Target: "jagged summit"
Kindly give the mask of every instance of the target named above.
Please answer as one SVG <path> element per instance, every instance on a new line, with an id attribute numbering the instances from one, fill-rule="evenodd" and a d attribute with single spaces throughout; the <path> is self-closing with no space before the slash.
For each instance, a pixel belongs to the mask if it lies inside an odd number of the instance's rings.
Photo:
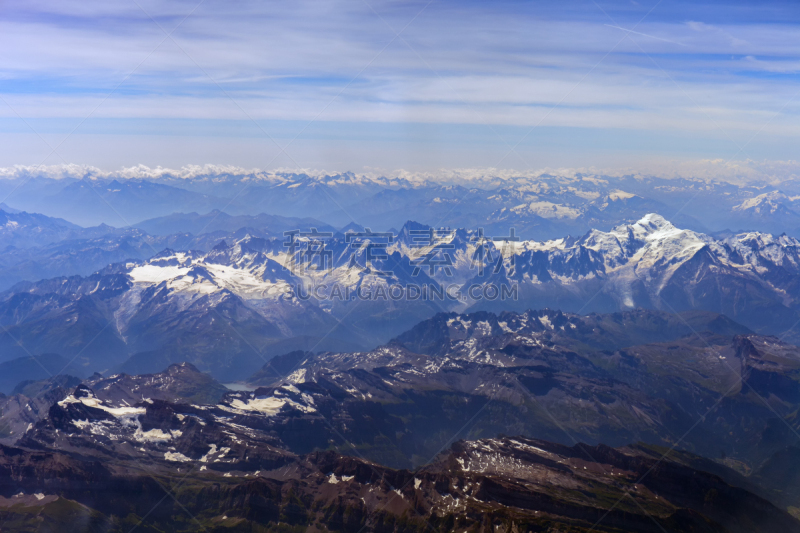
<path id="1" fill-rule="evenodd" d="M 341 234 L 328 238 L 323 249 L 308 242 L 288 243 L 286 238 L 251 238 L 223 241 L 207 253 L 166 251 L 144 262 L 127 262 L 86 277 L 59 278 L 26 284 L 0 297 L 0 314 L 16 318 L 5 325 L 12 333 L 0 345 L 7 353 L 23 356 L 13 338 L 41 353 L 63 351 L 68 358 L 76 355 L 86 330 L 104 336 L 81 354 L 97 362 L 88 371 L 102 370 L 135 358 L 117 371 L 154 372 L 176 362 L 187 360 L 203 371 L 216 371 L 234 381 L 264 364 L 251 347 L 281 343 L 280 353 L 312 347 L 297 338 L 333 330 L 336 343 L 347 341 L 354 350 L 383 343 L 440 311 L 519 311 L 548 307 L 572 313 L 640 308 L 681 311 L 695 309 L 722 313 L 760 333 L 781 334 L 800 319 L 800 241 L 791 237 L 750 232 L 718 238 L 678 227 L 654 212 L 636 221 L 607 231 L 592 230 L 579 239 L 563 238 L 550 241 L 496 241 L 473 230 L 455 229 L 434 243 L 421 242 L 409 231 L 428 227 L 409 221 L 395 242 L 349 241 Z M 448 296 L 435 300 L 405 290 L 411 286 L 442 293 L 448 286 Z M 196 351 L 183 338 L 202 338 L 207 351 Z M 47 312 L 29 314 L 16 311 L 22 303 Z M 228 344 L 242 342 L 235 359 L 219 355 L 231 352 Z M 97 324 L 107 321 L 117 326 L 100 332 Z M 220 346 L 208 348 L 212 333 Z M 109 361 L 109 352 L 120 358 Z M 504 287 L 507 298 L 498 297 Z"/>

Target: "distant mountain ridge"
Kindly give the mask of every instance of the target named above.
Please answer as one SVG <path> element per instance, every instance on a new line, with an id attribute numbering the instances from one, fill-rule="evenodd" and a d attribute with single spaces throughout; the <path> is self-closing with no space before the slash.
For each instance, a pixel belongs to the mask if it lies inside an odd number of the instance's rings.
<path id="1" fill-rule="evenodd" d="M 20 281 L 35 281 L 57 276 L 88 275 L 110 264 L 127 260 L 145 260 L 164 248 L 209 250 L 222 239 L 240 240 L 248 235 L 263 238 L 282 238 L 284 231 L 315 228 L 325 232 L 337 232 L 336 228 L 315 219 L 307 218 L 301 219 L 262 214 L 257 216 L 230 216 L 217 210 L 212 211 L 204 215 L 179 213 L 142 222 L 134 227 L 118 228 L 102 224 L 98 226 L 83 228 L 64 220 L 35 213 L 28 213 L 17 210 L 0 210 L 0 250 L 4 251 L 0 259 L 0 289 L 5 289 Z"/>
<path id="2" fill-rule="evenodd" d="M 85 229 L 62 219 L 50 217 L 36 213 L 28 213 L 16 210 L 9 211 L 0 208 L 0 249 L 13 248 L 26 248 L 48 244 L 58 241 L 77 238 L 89 235 L 95 235 L 106 230 L 103 228 L 91 228 Z"/>
<path id="3" fill-rule="evenodd" d="M 736 185 L 724 182 L 635 175 L 614 177 L 584 173 L 562 175 L 543 173 L 533 176 L 505 173 L 460 179 L 457 174 L 446 180 L 401 175 L 395 177 L 359 175 L 349 172 L 313 176 L 297 172 L 227 172 L 221 169 L 206 169 L 180 175 L 134 172 L 101 175 L 93 172 L 57 179 L 23 174 L 0 180 L 0 194 L 10 195 L 8 202 L 26 211 L 43 213 L 88 226 L 104 223 L 117 227 L 178 213 L 207 213 L 217 208 L 233 216 L 266 213 L 278 216 L 303 218 L 313 216 L 339 228 L 351 222 L 381 230 L 399 226 L 411 218 L 433 226 L 482 227 L 491 232 L 504 232 L 513 225 L 524 238 L 544 240 L 567 234 L 582 234 L 591 228 L 607 230 L 623 222 L 634 222 L 650 211 L 668 215 L 677 225 L 699 231 L 746 230 L 799 235 L 796 199 L 800 197 L 800 188 L 792 180 L 777 184 L 760 183 Z"/>
<path id="4" fill-rule="evenodd" d="M 337 232 L 336 228 L 313 218 L 284 217 L 263 213 L 253 216 L 245 215 L 231 216 L 219 210 L 213 210 L 204 215 L 196 213 L 176 213 L 166 216 L 139 222 L 135 226 L 153 235 L 169 235 L 179 233 L 190 233 L 196 235 L 218 232 L 232 233 L 241 230 L 247 231 L 255 236 L 264 238 L 273 237 L 282 237 L 284 231 L 315 228 L 325 232 Z"/>

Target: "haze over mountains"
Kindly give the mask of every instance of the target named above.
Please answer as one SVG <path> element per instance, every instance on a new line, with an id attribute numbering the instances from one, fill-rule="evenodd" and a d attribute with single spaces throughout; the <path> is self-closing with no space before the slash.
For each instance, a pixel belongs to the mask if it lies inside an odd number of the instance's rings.
<path id="1" fill-rule="evenodd" d="M 494 177 L 490 174 L 468 181 L 405 177 L 376 177 L 352 174 L 312 175 L 295 173 L 231 172 L 220 171 L 194 172 L 186 176 L 160 172 L 131 171 L 115 175 L 98 175 L 89 169 L 80 174 L 65 168 L 62 176 L 57 179 L 46 174 L 20 171 L 0 181 L 0 194 L 12 208 L 62 218 L 83 226 L 106 224 L 117 227 L 139 224 L 148 219 L 193 212 L 203 215 L 217 209 L 231 215 L 268 215 L 305 218 L 310 216 L 340 228 L 352 222 L 378 230 L 398 228 L 409 219 L 434 226 L 483 227 L 489 232 L 506 232 L 512 225 L 522 237 L 540 240 L 582 234 L 592 228 L 607 230 L 621 223 L 634 221 L 649 212 L 659 212 L 680 226 L 699 231 L 754 230 L 798 236 L 800 186 L 794 181 L 737 185 L 721 181 L 666 179 L 649 176 L 612 177 L 586 174 Z M 188 231 L 187 223 L 177 221 L 169 230 L 162 220 L 159 232 L 175 233 Z"/>
<path id="2" fill-rule="evenodd" d="M 336 231 L 333 227 L 314 219 L 285 217 L 266 215 L 233 217 L 216 210 L 205 215 L 189 214 L 176 214 L 146 221 L 133 228 L 115 228 L 104 224 L 83 228 L 61 219 L 13 210 L 7 206 L 0 213 L 0 248 L 3 252 L 0 258 L 0 288 L 6 288 L 22 280 L 33 281 L 58 275 L 89 274 L 109 264 L 130 259 L 147 259 L 165 248 L 177 249 L 208 250 L 223 239 L 240 239 L 247 235 L 267 238 L 282 236 L 284 231 L 299 228 L 315 227 L 322 231 Z"/>
<path id="3" fill-rule="evenodd" d="M 607 312 L 641 307 L 671 312 L 701 310 L 724 314 L 759 333 L 792 336 L 791 328 L 799 319 L 800 243 L 795 238 L 750 232 L 719 238 L 678 228 L 657 214 L 649 214 L 634 224 L 622 225 L 609 232 L 593 230 L 581 237 L 542 242 L 522 241 L 509 243 L 488 240 L 475 231 L 459 229 L 440 232 L 432 242 L 418 243 L 419 235 L 429 235 L 432 228 L 409 222 L 394 238 L 363 234 L 358 240 L 339 233 L 325 239 L 324 253 L 312 253 L 316 237 L 301 237 L 289 248 L 286 238 L 261 238 L 247 235 L 237 240 L 218 242 L 209 252 L 166 250 L 146 260 L 133 260 L 112 264 L 88 276 L 59 277 L 20 284 L 0 295 L 0 315 L 4 329 L 0 336 L 3 360 L 39 353 L 58 353 L 66 358 L 79 357 L 88 373 L 118 368 L 135 373 L 156 371 L 172 363 L 188 361 L 222 379 L 241 379 L 263 363 L 263 359 L 294 349 L 364 349 L 382 343 L 440 311 L 555 309 L 574 312 Z M 431 264 L 431 257 L 438 257 L 442 264 Z"/>
<path id="4" fill-rule="evenodd" d="M 439 181 L 411 176 L 387 178 L 351 174 L 318 175 L 209 170 L 184 175 L 132 169 L 117 176 L 65 167 L 59 176 L 20 169 L 0 181 L 0 193 L 5 199 L 0 230 L 0 290 L 22 280 L 34 281 L 58 275 L 86 275 L 117 261 L 149 258 L 164 249 L 208 251 L 221 240 L 237 240 L 247 236 L 275 238 L 292 229 L 330 231 L 368 227 L 377 232 L 400 228 L 409 220 L 437 227 L 483 229 L 487 236 L 507 235 L 512 227 L 520 238 L 544 240 L 583 235 L 591 229 L 609 230 L 623 223 L 633 223 L 648 213 L 659 213 L 678 227 L 720 236 L 751 230 L 800 237 L 796 201 L 800 192 L 795 182 L 742 185 L 714 181 L 633 176 L 620 178 L 585 174 L 471 178 L 468 188 L 451 179 Z"/>
<path id="5" fill-rule="evenodd" d="M 0 469 L 10 481 L 0 485 L 0 518 L 23 529 L 33 523 L 58 523 L 59 513 L 70 513 L 104 532 L 130 530 L 153 505 L 150 474 L 184 490 L 152 523 L 171 531 L 184 507 L 193 509 L 202 527 L 317 529 L 411 531 L 427 529 L 654 531 L 667 530 L 728 531 L 800 531 L 800 476 L 797 472 L 800 396 L 800 353 L 794 328 L 800 321 L 800 242 L 792 233 L 759 231 L 793 220 L 791 183 L 779 190 L 656 178 L 543 177 L 540 181 L 487 180 L 470 189 L 445 184 L 346 176 L 284 175 L 112 180 L 35 178 L 23 183 L 0 212 Z M 136 220 L 132 226 L 104 224 L 113 215 Z M 709 210 L 681 209 L 695 200 L 709 203 Z"/>

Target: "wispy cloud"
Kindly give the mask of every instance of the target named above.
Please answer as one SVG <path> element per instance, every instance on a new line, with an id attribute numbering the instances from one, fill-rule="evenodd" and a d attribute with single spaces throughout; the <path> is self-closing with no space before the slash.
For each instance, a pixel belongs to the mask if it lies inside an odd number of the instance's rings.
<path id="1" fill-rule="evenodd" d="M 13 109 L 0 104 L 0 121 L 14 122 L 17 113 L 54 132 L 47 119 L 82 119 L 132 70 L 145 61 L 92 115 L 99 119 L 312 121 L 339 123 L 436 124 L 467 124 L 518 127 L 532 126 L 639 130 L 643 132 L 702 132 L 724 139 L 720 130 L 797 138 L 800 103 L 791 100 L 799 89 L 800 33 L 791 4 L 740 3 L 723 14 L 716 3 L 662 4 L 641 20 L 656 2 L 570 5 L 559 2 L 524 4 L 435 1 L 414 19 L 427 2 L 371 2 L 379 17 L 363 2 L 328 1 L 204 3 L 174 31 L 173 36 L 152 52 L 165 35 L 150 16 L 169 33 L 198 3 L 193 1 L 149 1 L 117 3 L 67 0 L 57 2 L 39 0 L 8 6 L 0 27 L 6 45 L 0 53 L 0 92 Z M 413 19 L 399 41 L 385 25 L 399 31 Z M 614 16 L 611 25 L 603 10 Z"/>
<path id="2" fill-rule="evenodd" d="M 627 34 L 632 34 L 642 36 L 653 39 L 681 46 L 687 46 L 686 44 L 656 36 L 651 35 L 614 25 L 606 24 L 606 26 L 624 31 Z"/>

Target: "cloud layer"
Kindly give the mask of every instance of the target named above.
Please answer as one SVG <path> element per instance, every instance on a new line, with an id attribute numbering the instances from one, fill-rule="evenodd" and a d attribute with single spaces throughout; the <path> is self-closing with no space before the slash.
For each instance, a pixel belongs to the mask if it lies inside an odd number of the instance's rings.
<path id="1" fill-rule="evenodd" d="M 800 136 L 799 100 L 800 40 L 796 8 L 790 3 L 656 3 L 617 2 L 556 3 L 412 1 L 355 2 L 323 1 L 217 3 L 209 0 L 109 2 L 64 0 L 19 3 L 9 7 L 0 26 L 6 45 L 0 72 L 0 128 L 9 135 L 28 135 L 26 157 L 34 161 L 73 131 L 88 143 L 102 136 L 138 136 L 131 150 L 155 154 L 149 161 L 167 164 L 176 163 L 140 139 L 155 134 L 139 131 L 132 124 L 170 122 L 178 137 L 189 138 L 194 130 L 232 145 L 238 137 L 259 137 L 283 147 L 297 135 L 314 133 L 292 159 L 274 164 L 324 163 L 330 158 L 322 152 L 342 150 L 326 140 L 348 144 L 371 132 L 369 123 L 383 123 L 391 134 L 379 150 L 391 152 L 393 142 L 416 140 L 403 129 L 409 124 L 481 126 L 478 142 L 498 144 L 483 163 L 493 165 L 521 141 L 523 152 L 530 128 L 572 128 L 608 131 L 614 153 L 673 156 L 687 151 L 657 138 L 662 134 L 708 139 L 708 157 L 789 159 L 791 150 L 779 147 Z M 619 129 L 653 136 L 655 146 L 629 148 Z M 558 152 L 565 161 L 594 141 L 578 139 L 572 147 L 566 135 Z M 66 147 L 57 154 L 68 161 L 92 159 L 91 149 L 69 151 Z M 464 142 L 448 149 L 448 161 L 473 149 Z M 95 155 L 102 166 L 115 163 L 105 144 Z M 514 165 L 551 163 L 522 153 Z M 418 147 L 413 148 L 429 166 L 436 162 Z M 263 165 L 270 157 L 239 163 Z M 725 144 L 732 152 L 721 153 L 714 143 Z M 770 140 L 760 146 L 755 137 Z"/>
<path id="2" fill-rule="evenodd" d="M 23 181 L 36 177 L 55 179 L 143 179 L 178 178 L 182 179 L 231 177 L 276 182 L 294 180 L 293 175 L 300 174 L 327 181 L 380 180 L 385 184 L 400 183 L 422 184 L 427 183 L 458 184 L 490 187 L 499 180 L 534 181 L 543 175 L 573 178 L 580 175 L 613 178 L 627 176 L 657 177 L 668 179 L 690 179 L 711 182 L 725 182 L 737 184 L 752 184 L 757 183 L 777 185 L 786 180 L 800 180 L 800 161 L 698 160 L 685 161 L 665 160 L 630 168 L 621 167 L 607 168 L 602 167 L 521 169 L 503 168 L 451 168 L 426 171 L 370 169 L 362 173 L 343 173 L 337 170 L 302 168 L 278 168 L 269 170 L 228 165 L 187 165 L 179 168 L 136 166 L 107 170 L 92 166 L 74 164 L 0 167 L 0 179 Z"/>

